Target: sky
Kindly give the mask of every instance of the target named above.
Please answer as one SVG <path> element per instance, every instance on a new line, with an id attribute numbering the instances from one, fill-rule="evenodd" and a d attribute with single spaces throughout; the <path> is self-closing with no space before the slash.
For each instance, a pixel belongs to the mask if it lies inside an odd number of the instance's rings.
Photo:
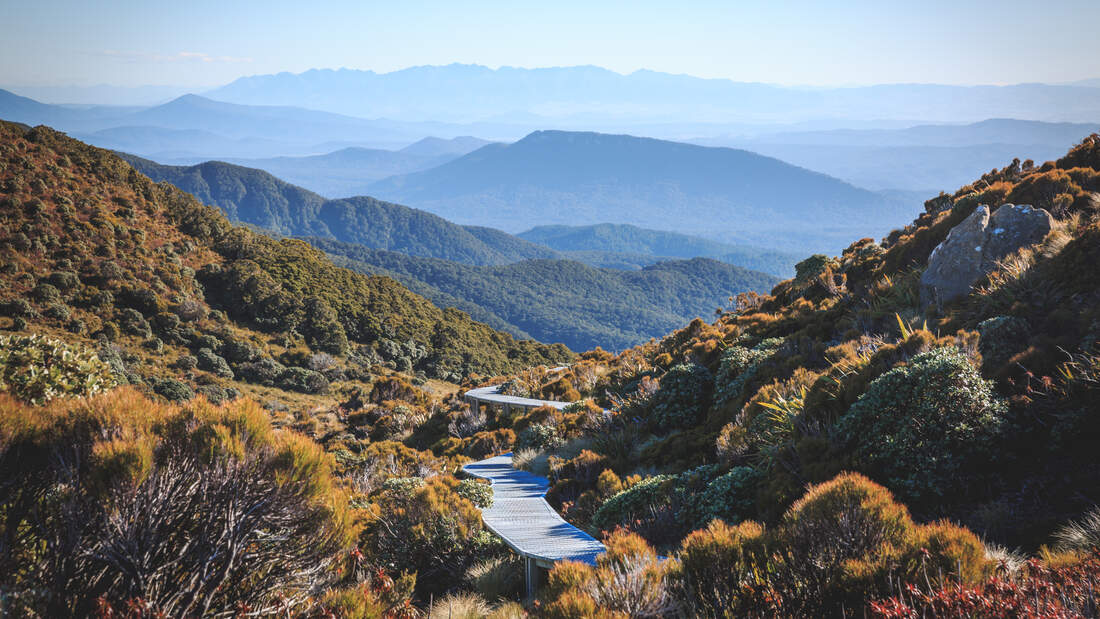
<path id="1" fill-rule="evenodd" d="M 6 25 L 0 41 L 0 85 L 55 86 L 107 84 L 121 86 L 166 85 L 198 89 L 225 84 L 240 76 L 341 67 L 385 72 L 418 65 L 459 63 L 527 67 L 597 65 L 624 73 L 640 69 L 777 84 L 827 86 L 909 82 L 955 84 L 1060 83 L 1100 77 L 1100 39 L 1093 30 L 1100 21 L 1100 0 L 1051 0 L 1038 4 L 1016 0 L 836 1 L 769 0 L 747 1 L 501 1 L 340 0 L 336 1 L 150 0 L 0 0 L 0 21 Z"/>

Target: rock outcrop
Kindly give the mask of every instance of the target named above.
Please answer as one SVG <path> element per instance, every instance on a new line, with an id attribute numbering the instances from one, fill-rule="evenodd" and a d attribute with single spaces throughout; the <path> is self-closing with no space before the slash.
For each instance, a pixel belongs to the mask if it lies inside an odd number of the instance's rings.
<path id="1" fill-rule="evenodd" d="M 933 250 L 921 279 L 920 291 L 922 305 L 945 303 L 966 295 L 977 281 L 994 270 L 998 262 L 1018 250 L 1041 242 L 1054 226 L 1053 217 L 1045 209 L 1036 209 L 1028 205 L 1004 204 L 991 214 L 987 206 L 980 206 L 966 219 L 952 229 L 945 240 Z"/>

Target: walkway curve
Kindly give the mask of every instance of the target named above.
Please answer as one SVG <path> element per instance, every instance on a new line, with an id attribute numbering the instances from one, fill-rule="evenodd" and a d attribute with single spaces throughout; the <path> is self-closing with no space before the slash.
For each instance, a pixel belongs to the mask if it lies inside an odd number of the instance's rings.
<path id="1" fill-rule="evenodd" d="M 493 504 L 481 512 L 486 526 L 516 552 L 525 558 L 532 559 L 541 567 L 550 568 L 558 561 L 569 560 L 595 564 L 595 557 L 606 551 L 604 545 L 590 535 L 564 520 L 544 499 L 550 483 L 546 478 L 512 467 L 512 453 L 508 453 L 465 465 L 462 470 L 473 476 L 489 480 L 493 489 Z"/>
<path id="2" fill-rule="evenodd" d="M 539 568 L 550 569 L 557 561 L 568 560 L 594 564 L 597 556 L 606 552 L 604 545 L 587 533 L 567 522 L 546 502 L 545 495 L 551 485 L 547 479 L 529 472 L 515 469 L 512 465 L 512 452 L 464 465 L 463 470 L 472 476 L 490 481 L 493 491 L 493 504 L 482 511 L 482 518 L 486 527 L 500 538 L 525 560 L 527 597 L 534 600 L 539 578 Z M 499 405 L 507 412 L 513 407 L 529 409 L 548 406 L 561 410 L 571 403 L 510 396 L 500 393 L 500 385 L 467 390 L 463 398 L 476 408 L 485 405 Z M 564 370 L 564 366 L 550 371 Z"/>

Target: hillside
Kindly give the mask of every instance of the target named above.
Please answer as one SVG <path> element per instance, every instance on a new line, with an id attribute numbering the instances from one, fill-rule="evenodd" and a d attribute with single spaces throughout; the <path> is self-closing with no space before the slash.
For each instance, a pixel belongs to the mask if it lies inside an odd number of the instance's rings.
<path id="1" fill-rule="evenodd" d="M 745 151 L 705 147 L 629 136 L 540 130 L 511 145 L 490 145 L 434 169 L 384 180 L 370 185 L 371 194 L 424 209 L 459 223 L 491 226 L 517 232 L 541 224 L 578 225 L 610 221 L 772 247 L 828 247 L 850 236 L 882 235 L 905 220 L 908 210 L 872 193 L 826 176 Z"/>
<path id="2" fill-rule="evenodd" d="M 286 235 L 327 237 L 342 241 L 419 256 L 441 258 L 467 264 L 503 264 L 525 259 L 560 257 L 550 249 L 495 231 L 459 226 L 430 213 L 365 197 L 331 200 L 281 180 L 264 171 L 218 162 L 208 162 L 194 166 L 166 166 L 129 155 L 121 154 L 135 168 L 158 182 L 168 182 L 197 197 L 205 203 L 221 207 L 230 219 L 254 225 Z"/>
<path id="3" fill-rule="evenodd" d="M 859 607 L 873 617 L 1024 616 L 1024 607 L 1084 617 L 1094 614 L 1098 512 L 1093 498 L 1100 490 L 1095 446 L 1100 427 L 1100 275 L 1100 134 L 1093 134 L 1060 158 L 1037 166 L 1016 161 L 952 192 L 931 198 L 919 218 L 881 241 L 859 239 L 837 256 L 814 255 L 798 263 L 796 276 L 760 297 L 745 295 L 713 324 L 698 319 L 661 340 L 613 355 L 592 351 L 564 372 L 530 371 L 506 379 L 508 392 L 550 399 L 590 398 L 586 411 L 534 414 L 506 427 L 518 432 L 515 463 L 554 480 L 548 499 L 574 524 L 605 535 L 611 555 L 633 557 L 654 569 L 648 585 L 694 616 L 848 616 Z M 549 580 L 586 583 L 584 590 L 551 587 L 541 601 L 549 615 L 590 616 L 622 608 L 599 592 L 619 588 L 618 573 L 602 564 L 596 567 L 558 566 Z M 660 555 L 675 556 L 681 563 L 661 572 Z"/>
<path id="4" fill-rule="evenodd" d="M 61 334 L 64 338 L 88 343 L 98 338 L 117 345 L 128 377 L 139 384 L 156 385 L 158 380 L 183 376 L 193 388 L 208 384 L 247 389 L 231 379 L 254 374 L 259 365 L 299 367 L 303 377 L 320 375 L 307 367 L 312 353 L 336 355 L 336 365 L 374 364 L 455 380 L 472 372 L 489 373 L 567 359 L 567 349 L 516 340 L 476 322 L 458 311 L 442 311 L 389 278 L 365 276 L 334 266 L 324 255 L 298 240 L 277 241 L 230 224 L 217 210 L 168 185 L 156 185 L 115 155 L 83 144 L 42 126 L 31 130 L 3 122 L 3 202 L 5 262 L 3 296 L 7 328 Z M 199 372 L 181 360 L 196 354 Z"/>
<path id="5" fill-rule="evenodd" d="M 594 349 L 621 350 L 661 335 L 695 317 L 712 315 L 716 308 L 727 306 L 729 297 L 748 291 L 764 292 L 779 282 L 775 277 L 707 259 L 666 261 L 634 271 L 593 268 L 577 262 L 562 260 L 529 260 L 506 265 L 476 267 L 443 260 L 415 257 L 322 239 L 307 239 L 317 248 L 348 260 L 333 260 L 353 270 L 389 275 L 443 307 L 455 305 L 491 326 L 547 342 L 561 342 L 575 350 Z M 486 313 L 469 308 L 472 304 Z"/>
<path id="6" fill-rule="evenodd" d="M 644 229 L 629 225 L 604 223 L 588 226 L 538 226 L 516 235 L 521 238 L 550 247 L 588 264 L 601 260 L 626 262 L 644 266 L 664 259 L 706 257 L 779 276 L 788 276 L 794 273 L 794 264 L 803 256 L 793 253 L 785 253 L 748 246 L 738 246 L 699 237 L 671 232 Z"/>
<path id="7" fill-rule="evenodd" d="M 152 611 L 187 615 L 186 598 L 226 616 L 248 609 L 313 616 L 419 616 L 422 607 L 450 611 L 459 590 L 478 615 L 488 615 L 489 599 L 497 616 L 522 616 L 522 563 L 490 535 L 479 512 L 493 503 L 492 488 L 454 475 L 465 461 L 511 452 L 513 465 L 548 478 L 547 500 L 571 523 L 601 537 L 608 551 L 595 564 L 556 564 L 530 610 L 539 617 L 646 616 L 840 617 L 1093 616 L 1096 608 L 1099 466 L 1094 448 L 1100 434 L 1100 135 L 1091 136 L 1060 159 L 1037 166 L 1016 162 L 926 202 L 924 214 L 880 241 L 862 238 L 836 256 L 811 255 L 767 295 L 745 294 L 712 323 L 697 319 L 663 338 L 614 354 L 598 349 L 573 357 L 562 348 L 515 341 L 454 311 L 440 311 L 391 280 L 347 272 L 301 241 L 271 239 L 231 225 L 218 212 L 166 184 L 155 185 L 115 156 L 49 130 L 0 124 L 0 409 L 0 527 L 14 552 L 0 553 L 0 582 L 18 614 L 82 616 Z M 497 384 L 505 394 L 584 403 L 527 410 L 473 409 L 443 382 L 400 376 L 393 369 L 466 379 L 461 389 Z M 150 557 L 138 565 L 100 561 L 96 552 L 136 549 Z M 538 270 L 546 288 L 568 288 L 569 281 Z M 213 564 L 234 587 L 203 580 Z"/>

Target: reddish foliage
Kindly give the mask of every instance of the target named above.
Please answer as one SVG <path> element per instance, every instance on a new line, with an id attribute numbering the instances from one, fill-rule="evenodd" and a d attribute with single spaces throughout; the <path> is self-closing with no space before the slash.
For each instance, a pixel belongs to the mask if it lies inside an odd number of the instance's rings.
<path id="1" fill-rule="evenodd" d="M 956 583 L 937 589 L 924 590 L 911 584 L 905 586 L 903 593 L 885 600 L 871 602 L 869 608 L 870 616 L 885 619 L 968 617 L 1058 619 L 1090 618 L 1099 616 L 1097 588 L 1100 583 L 1100 555 L 1095 555 L 1074 565 L 1063 567 L 1047 567 L 1037 560 L 1030 561 L 1025 571 L 1016 578 L 995 577 L 978 586 L 967 586 Z"/>

